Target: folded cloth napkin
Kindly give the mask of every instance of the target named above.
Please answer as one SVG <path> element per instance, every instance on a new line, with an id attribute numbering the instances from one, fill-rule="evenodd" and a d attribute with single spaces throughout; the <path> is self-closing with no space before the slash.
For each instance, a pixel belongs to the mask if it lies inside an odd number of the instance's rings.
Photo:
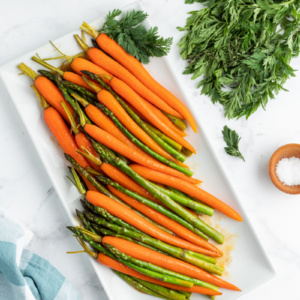
<path id="1" fill-rule="evenodd" d="M 79 300 L 80 296 L 73 286 L 60 274 L 58 270 L 51 265 L 48 261 L 28 250 L 24 249 L 32 239 L 33 235 L 30 231 L 20 224 L 12 220 L 12 218 L 2 211 L 0 211 L 0 299 L 11 300 L 24 300 L 38 299 L 55 300 Z"/>

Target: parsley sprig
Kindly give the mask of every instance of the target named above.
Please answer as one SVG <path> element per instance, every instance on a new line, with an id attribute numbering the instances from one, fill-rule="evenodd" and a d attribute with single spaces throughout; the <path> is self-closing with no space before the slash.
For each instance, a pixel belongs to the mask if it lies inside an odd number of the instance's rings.
<path id="1" fill-rule="evenodd" d="M 142 11 L 137 11 L 133 10 L 126 13 L 124 17 L 117 19 L 122 13 L 120 9 L 115 9 L 106 15 L 106 21 L 103 26 L 99 31 L 104 32 L 117 42 L 121 46 L 123 47 L 128 54 L 132 55 L 141 62 L 145 64 L 149 63 L 149 56 L 161 57 L 167 55 L 170 49 L 173 39 L 169 37 L 165 39 L 158 35 L 158 28 L 154 27 L 147 30 L 141 23 L 146 19 L 148 15 Z"/>
<path id="2" fill-rule="evenodd" d="M 191 12 L 185 27 L 177 29 L 187 32 L 179 43 L 182 58 L 188 60 L 188 65 L 183 74 L 192 74 L 192 79 L 202 78 L 198 85 L 201 89 L 201 93 L 210 96 L 213 103 L 220 102 L 224 107 L 227 118 L 238 118 L 243 116 L 247 118 L 261 106 L 265 108 L 268 100 L 273 98 L 280 90 L 287 90 L 282 86 L 290 76 L 295 76 L 294 71 L 290 64 L 291 58 L 299 55 L 300 45 L 300 0 L 283 1 L 263 0 L 226 0 L 222 1 L 208 0 L 186 0 L 186 3 L 204 2 L 205 8 Z"/>
<path id="3" fill-rule="evenodd" d="M 227 145 L 224 149 L 228 155 L 239 157 L 245 161 L 244 157 L 243 156 L 239 150 L 239 146 L 238 145 L 241 138 L 239 136 L 236 131 L 232 130 L 226 126 L 225 125 L 222 132 L 223 134 L 223 138 Z"/>

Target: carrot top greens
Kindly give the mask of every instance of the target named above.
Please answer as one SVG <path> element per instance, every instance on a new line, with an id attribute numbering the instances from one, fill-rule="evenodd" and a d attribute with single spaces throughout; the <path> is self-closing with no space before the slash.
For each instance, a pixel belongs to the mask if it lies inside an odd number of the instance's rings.
<path id="1" fill-rule="evenodd" d="M 127 53 L 137 58 L 140 62 L 145 64 L 149 63 L 149 56 L 161 57 L 167 55 L 170 49 L 172 42 L 172 38 L 170 37 L 165 39 L 159 36 L 157 27 L 147 29 L 141 23 L 146 19 L 148 15 L 142 11 L 137 11 L 133 10 L 126 13 L 124 16 L 117 20 L 116 18 L 122 14 L 122 10 L 116 9 L 108 13 L 106 17 L 106 21 L 103 26 L 99 31 L 105 33 L 117 42 L 121 46 L 122 46 Z"/>

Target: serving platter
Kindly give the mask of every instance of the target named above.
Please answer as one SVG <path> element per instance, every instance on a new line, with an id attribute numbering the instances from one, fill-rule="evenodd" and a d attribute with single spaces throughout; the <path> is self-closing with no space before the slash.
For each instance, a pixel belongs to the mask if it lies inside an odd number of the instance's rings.
<path id="1" fill-rule="evenodd" d="M 246 293 L 270 279 L 274 276 L 274 270 L 241 204 L 242 196 L 237 195 L 222 166 L 204 130 L 199 117 L 193 107 L 191 99 L 186 95 L 178 74 L 172 72 L 168 58 L 154 58 L 146 67 L 157 80 L 182 100 L 194 115 L 198 128 L 198 133 L 194 134 L 190 127 L 186 131 L 188 140 L 195 148 L 198 154 L 188 158 L 186 162 L 194 173 L 194 177 L 203 180 L 202 187 L 221 199 L 239 212 L 244 219 L 241 223 L 215 212 L 211 222 L 225 234 L 226 241 L 222 247 L 227 253 L 230 249 L 230 255 L 226 256 L 226 270 L 222 278 L 240 287 L 243 291 L 237 292 L 222 289 L 223 295 L 217 298 L 224 300 L 235 299 Z M 42 57 L 56 56 L 53 47 L 49 44 L 32 51 L 0 68 L 0 76 L 29 134 L 38 154 L 72 224 L 76 224 L 76 218 L 74 214 L 75 208 L 80 208 L 79 195 L 67 178 L 68 171 L 62 150 L 54 140 L 43 119 L 43 114 L 33 92 L 28 85 L 32 84 L 31 79 L 19 75 L 18 64 L 23 62 L 35 70 L 42 68 L 29 59 L 37 53 Z M 139 293 L 130 287 L 118 277 L 109 269 L 90 259 L 94 269 L 109 298 L 113 300 L 125 300 L 150 299 L 150 296 Z M 70 55 L 75 54 L 81 51 L 72 35 L 80 32 L 78 30 L 53 41 L 61 51 Z M 123 8 L 123 12 L 133 9 L 142 9 L 140 2 L 136 2 Z M 105 19 L 99 19 L 91 24 L 96 28 L 100 28 Z M 206 299 L 208 297 L 194 294 L 191 299 Z M 57 60 L 54 64 L 58 66 L 61 62 Z M 145 25 L 150 26 L 146 20 Z"/>

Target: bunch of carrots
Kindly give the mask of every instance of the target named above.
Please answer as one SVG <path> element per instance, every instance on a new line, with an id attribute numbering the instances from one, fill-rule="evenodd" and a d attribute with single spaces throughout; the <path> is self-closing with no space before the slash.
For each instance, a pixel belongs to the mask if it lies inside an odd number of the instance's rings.
<path id="1" fill-rule="evenodd" d="M 64 151 L 66 160 L 70 163 L 71 180 L 85 198 L 82 202 L 83 211 L 77 210 L 77 214 L 83 225 L 76 227 L 68 227 L 74 234 L 86 253 L 97 259 L 101 263 L 115 271 L 117 275 L 141 292 L 165 299 L 189 299 L 192 292 L 213 296 L 221 294 L 219 287 L 239 291 L 236 286 L 223 280 L 215 275 L 222 275 L 223 268 L 217 264 L 217 258 L 224 255 L 209 239 L 221 244 L 225 241 L 222 233 L 202 221 L 199 215 L 204 214 L 212 216 L 215 209 L 236 220 L 241 221 L 239 214 L 223 202 L 196 185 L 201 182 L 192 177 L 192 173 L 183 161 L 196 150 L 184 138 L 185 121 L 197 132 L 196 124 L 191 114 L 181 101 L 156 81 L 148 72 L 143 65 L 104 33 L 99 34 L 85 22 L 81 28 L 94 38 L 94 47 L 89 48 L 84 37 L 75 36 L 85 53 L 70 58 L 69 71 L 56 68 L 37 56 L 32 59 L 49 70 L 40 70 L 40 75 L 21 62 L 18 67 L 34 81 L 32 87 L 40 102 L 46 124 Z"/>

